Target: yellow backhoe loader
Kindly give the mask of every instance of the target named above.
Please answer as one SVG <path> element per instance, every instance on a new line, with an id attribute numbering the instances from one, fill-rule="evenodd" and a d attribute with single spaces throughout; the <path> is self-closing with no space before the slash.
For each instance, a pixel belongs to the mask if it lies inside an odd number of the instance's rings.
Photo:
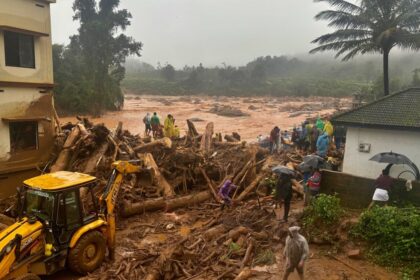
<path id="1" fill-rule="evenodd" d="M 77 273 L 84 275 L 97 269 L 102 263 L 108 250 L 109 258 L 114 259 L 115 243 L 115 209 L 118 192 L 125 174 L 136 173 L 147 169 L 138 162 L 126 161 L 113 162 L 113 171 L 102 194 L 98 199 L 94 194 L 94 189 L 99 183 L 95 177 L 79 173 L 62 171 L 43 175 L 24 181 L 23 187 L 18 189 L 17 222 L 7 228 L 0 233 L 0 279 L 36 280 L 43 275 L 50 275 L 60 270 L 68 268 Z"/>

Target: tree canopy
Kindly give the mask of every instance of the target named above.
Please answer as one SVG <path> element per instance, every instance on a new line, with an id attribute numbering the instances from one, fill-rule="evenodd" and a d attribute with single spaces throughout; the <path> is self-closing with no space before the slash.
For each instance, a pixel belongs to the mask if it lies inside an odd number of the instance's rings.
<path id="1" fill-rule="evenodd" d="M 392 48 L 397 47 L 402 49 L 415 50 L 420 49 L 420 1 L 416 0 L 359 0 L 354 3 L 343 0 L 315 0 L 315 2 L 327 2 L 333 9 L 320 12 L 316 17 L 317 20 L 324 20 L 329 21 L 329 26 L 337 29 L 335 32 L 326 34 L 315 39 L 313 43 L 320 44 L 310 52 L 312 53 L 332 50 L 337 52 L 336 57 L 343 56 L 343 60 L 348 60 L 359 54 L 373 53 L 378 52 L 383 55 L 383 63 L 384 91 L 385 95 L 389 94 L 389 54 Z"/>
<path id="2" fill-rule="evenodd" d="M 119 108 L 123 105 L 124 99 L 120 85 L 125 76 L 124 64 L 127 56 L 132 55 L 140 56 L 142 44 L 127 36 L 123 33 L 130 24 L 131 15 L 126 9 L 118 10 L 119 0 L 94 0 L 75 0 L 73 5 L 74 19 L 80 22 L 78 34 L 71 37 L 71 43 L 67 46 L 54 46 L 53 51 L 55 78 L 58 85 L 56 89 L 56 100 L 59 107 L 63 110 L 70 112 L 88 112 L 98 115 L 105 109 L 113 110 Z"/>

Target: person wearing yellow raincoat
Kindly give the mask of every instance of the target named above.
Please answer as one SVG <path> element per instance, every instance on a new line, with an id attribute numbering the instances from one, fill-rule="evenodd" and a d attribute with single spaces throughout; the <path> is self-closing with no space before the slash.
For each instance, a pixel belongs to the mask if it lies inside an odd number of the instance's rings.
<path id="1" fill-rule="evenodd" d="M 176 127 L 175 126 L 175 120 L 172 115 L 168 114 L 168 115 L 164 122 L 164 136 L 169 138 L 178 137 L 179 137 L 180 133 L 178 128 Z"/>
<path id="2" fill-rule="evenodd" d="M 327 121 L 325 122 L 323 132 L 329 134 L 327 135 L 331 138 L 333 134 L 334 128 L 333 130 L 333 126 L 329 120 L 325 120 Z"/>

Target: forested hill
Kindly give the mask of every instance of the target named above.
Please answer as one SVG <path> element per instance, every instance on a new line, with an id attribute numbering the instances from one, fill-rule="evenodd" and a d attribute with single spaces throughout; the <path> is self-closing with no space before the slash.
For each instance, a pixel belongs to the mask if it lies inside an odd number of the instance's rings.
<path id="1" fill-rule="evenodd" d="M 192 66 L 186 66 L 182 69 L 176 69 L 170 64 L 153 66 L 138 60 L 128 60 L 126 64 L 127 75 L 121 85 L 131 93 L 143 94 L 181 95 L 186 94 L 230 95 L 245 96 L 249 95 L 300 96 L 349 96 L 355 93 L 361 93 L 372 99 L 382 94 L 382 62 L 380 56 L 359 58 L 348 62 L 342 62 L 327 56 L 316 55 L 298 58 L 282 56 L 278 57 L 273 56 L 260 57 L 240 67 L 234 67 L 224 64 L 217 67 L 208 67 L 204 65 Z M 420 54 L 397 54 L 392 57 L 390 67 L 391 91 L 395 91 L 411 86 L 420 86 Z"/>

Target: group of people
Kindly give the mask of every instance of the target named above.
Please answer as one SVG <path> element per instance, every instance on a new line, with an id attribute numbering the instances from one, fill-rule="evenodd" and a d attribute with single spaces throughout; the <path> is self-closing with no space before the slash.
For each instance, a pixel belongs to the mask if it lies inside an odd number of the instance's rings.
<path id="1" fill-rule="evenodd" d="M 149 113 L 146 114 L 143 119 L 143 122 L 145 126 L 145 135 L 149 137 L 151 133 L 153 138 L 157 138 L 168 137 L 170 138 L 179 137 L 180 133 L 178 128 L 175 124 L 175 118 L 170 114 L 168 114 L 162 126 L 160 119 L 156 111 L 152 115 Z"/>
<path id="2" fill-rule="evenodd" d="M 318 117 L 317 121 L 311 122 L 307 120 L 302 123 L 301 126 L 293 128 L 292 134 L 289 134 L 287 130 L 282 133 L 280 128 L 276 126 L 271 130 L 269 139 L 270 143 L 270 151 L 272 154 L 280 149 L 281 145 L 287 143 L 289 136 L 290 138 L 290 142 L 301 151 L 307 153 L 315 153 L 322 157 L 326 157 L 329 149 L 334 142 L 336 149 L 341 149 L 344 142 L 345 144 L 345 136 L 346 132 L 344 127 L 338 127 L 334 128 L 328 117 L 324 120 Z"/>

